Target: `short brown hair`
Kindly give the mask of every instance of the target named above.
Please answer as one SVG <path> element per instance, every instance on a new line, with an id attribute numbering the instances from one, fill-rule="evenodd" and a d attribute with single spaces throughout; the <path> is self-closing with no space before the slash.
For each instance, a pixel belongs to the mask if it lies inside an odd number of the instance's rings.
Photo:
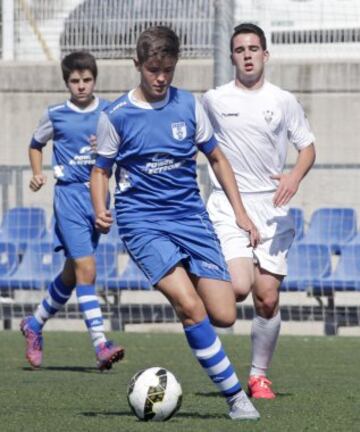
<path id="1" fill-rule="evenodd" d="M 178 58 L 180 50 L 180 42 L 178 37 L 175 32 L 168 27 L 164 26 L 154 26 L 147 29 L 141 33 L 138 39 L 136 49 L 137 59 L 141 65 L 150 58 L 154 57 L 159 59 L 167 56 L 169 57 Z"/>
<path id="2" fill-rule="evenodd" d="M 95 81 L 97 77 L 97 66 L 95 58 L 92 54 L 86 51 L 76 51 L 64 57 L 61 63 L 62 74 L 64 80 L 67 84 L 70 74 L 76 70 L 82 71 L 86 70 L 90 70 Z"/>

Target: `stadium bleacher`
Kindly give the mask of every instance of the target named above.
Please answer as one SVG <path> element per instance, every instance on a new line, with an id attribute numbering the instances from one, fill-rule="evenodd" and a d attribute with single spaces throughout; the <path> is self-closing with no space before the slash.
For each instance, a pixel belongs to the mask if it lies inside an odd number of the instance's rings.
<path id="1" fill-rule="evenodd" d="M 355 210 L 350 208 L 319 208 L 314 211 L 308 225 L 304 217 L 304 211 L 300 208 L 290 208 L 295 224 L 295 241 L 288 255 L 288 274 L 281 285 L 281 292 L 304 294 L 318 299 L 323 315 L 326 334 L 335 334 L 342 321 L 336 317 L 335 292 L 360 292 L 360 235 L 357 231 Z M 53 252 L 53 232 L 54 228 L 53 217 L 48 230 L 46 223 L 46 212 L 40 207 L 16 207 L 5 212 L 1 226 L 0 239 L 0 290 L 2 296 L 11 296 L 14 291 L 38 291 L 46 289 L 47 285 L 61 270 L 64 260 L 63 254 Z M 110 296 L 114 298 L 113 307 L 119 313 L 127 306 L 120 302 L 121 292 L 126 291 L 144 290 L 148 291 L 154 289 L 146 277 L 127 253 L 118 235 L 116 223 L 114 223 L 108 235 L 102 236 L 96 253 L 97 267 L 97 288 L 108 305 Z M 324 296 L 327 302 L 320 300 Z"/>
<path id="2" fill-rule="evenodd" d="M 288 274 L 284 279 L 281 285 L 281 290 L 286 291 L 304 291 L 311 287 L 314 281 L 331 274 L 331 256 L 329 247 L 327 245 L 319 244 L 310 244 L 294 243 L 289 252 L 288 257 Z"/>
<path id="3" fill-rule="evenodd" d="M 318 279 L 313 280 L 312 287 L 312 295 L 324 295 L 326 296 L 333 295 L 335 291 L 360 291 L 360 243 L 351 243 L 344 246 L 341 251 L 341 255 L 338 263 L 333 273 Z"/>
<path id="4" fill-rule="evenodd" d="M 342 208 L 319 208 L 312 214 L 308 230 L 306 232 L 301 242 L 308 244 L 321 244 L 328 245 L 331 249 L 333 253 L 340 254 L 343 246 L 354 238 L 357 233 L 357 222 L 356 213 L 353 208 Z"/>
<path id="5" fill-rule="evenodd" d="M 25 251 L 18 266 L 12 274 L 7 276 L 2 276 L 0 279 L 0 285 L 3 289 L 7 288 L 11 290 L 15 289 L 36 290 L 46 289 L 48 284 L 51 282 L 60 271 L 64 262 L 64 256 L 60 253 L 53 252 L 53 243 L 45 242 L 28 242 Z"/>
<path id="6" fill-rule="evenodd" d="M 19 253 L 23 253 L 25 250 L 28 243 L 38 241 L 45 238 L 47 236 L 46 215 L 45 210 L 39 207 L 15 207 L 8 210 L 4 215 L 0 230 L 0 241 L 13 243 L 17 245 Z"/>
<path id="7" fill-rule="evenodd" d="M 300 208 L 291 208 L 289 211 L 295 221 L 295 242 L 289 253 L 288 260 L 289 273 L 281 285 L 282 291 L 305 291 L 314 284 L 315 288 L 311 293 L 321 295 L 321 287 L 330 287 L 335 290 L 354 290 L 360 279 L 360 274 L 356 271 L 360 255 L 356 255 L 355 251 L 360 251 L 360 235 L 357 231 L 355 210 L 350 208 L 320 208 L 314 211 L 311 217 L 308 230 L 305 231 L 304 211 Z M 52 217 L 49 229 L 47 229 L 45 209 L 37 207 L 15 207 L 4 213 L 0 234 L 0 284 L 15 289 L 41 289 L 61 268 L 63 261 L 61 254 L 52 253 L 52 246 L 54 223 Z M 123 243 L 118 236 L 116 222 L 109 233 L 102 236 L 96 253 L 97 263 L 97 284 L 110 290 L 123 289 L 150 289 L 151 286 L 141 271 L 130 257 L 126 258 L 127 263 L 120 268 L 118 264 L 118 254 L 126 254 Z M 331 254 L 345 254 L 341 259 L 335 271 L 331 273 Z"/>
<path id="8" fill-rule="evenodd" d="M 16 269 L 18 265 L 19 261 L 19 257 L 16 245 L 13 243 L 0 241 L 0 278 L 6 278 L 10 276 Z"/>
<path id="9" fill-rule="evenodd" d="M 294 241 L 297 241 L 302 239 L 304 235 L 305 225 L 304 212 L 301 208 L 293 207 L 289 209 L 289 213 L 292 217 L 294 221 L 295 229 L 295 234 Z"/>

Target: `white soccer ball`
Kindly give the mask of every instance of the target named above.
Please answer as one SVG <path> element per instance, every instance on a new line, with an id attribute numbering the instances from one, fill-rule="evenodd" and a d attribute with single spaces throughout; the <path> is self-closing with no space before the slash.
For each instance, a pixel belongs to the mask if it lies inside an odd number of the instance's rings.
<path id="1" fill-rule="evenodd" d="M 130 381 L 127 392 L 128 403 L 136 416 L 140 419 L 146 421 L 164 421 L 169 419 L 177 412 L 181 405 L 182 397 L 182 391 L 181 386 L 174 375 L 164 368 L 158 367 L 153 367 L 137 372 Z"/>

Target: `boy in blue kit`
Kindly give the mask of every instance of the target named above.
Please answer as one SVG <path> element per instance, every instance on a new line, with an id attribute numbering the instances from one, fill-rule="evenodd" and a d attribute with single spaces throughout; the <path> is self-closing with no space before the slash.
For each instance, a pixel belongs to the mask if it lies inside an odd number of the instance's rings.
<path id="1" fill-rule="evenodd" d="M 46 182 L 46 177 L 42 171 L 42 150 L 49 140 L 53 140 L 53 167 L 56 183 L 54 193 L 55 251 L 64 249 L 66 258 L 63 270 L 49 286 L 47 295 L 39 305 L 34 315 L 23 319 L 20 326 L 26 340 L 26 356 L 32 367 L 40 367 L 42 362 L 42 329 L 47 320 L 52 316 L 67 302 L 75 287 L 80 309 L 82 312 L 96 352 L 97 365 L 100 370 L 110 369 L 113 363 L 121 360 L 124 354 L 124 349 L 107 340 L 104 333 L 103 318 L 95 290 L 96 266 L 94 255 L 99 239 L 99 235 L 94 226 L 94 218 L 89 187 L 90 173 L 95 160 L 94 148 L 96 144 L 95 134 L 100 112 L 109 105 L 108 101 L 100 99 L 94 95 L 97 73 L 97 67 L 95 59 L 90 53 L 81 51 L 72 53 L 65 57 L 61 64 L 63 78 L 70 94 L 70 99 L 63 103 L 47 108 L 33 136 L 29 150 L 29 156 L 33 175 L 30 181 L 30 189 L 37 192 Z"/>
<path id="2" fill-rule="evenodd" d="M 108 181 L 112 166 L 116 164 L 116 179 L 115 206 L 119 233 L 129 253 L 155 287 L 169 299 L 183 325 L 187 340 L 196 358 L 214 383 L 226 398 L 230 408 L 229 416 L 235 420 L 258 419 L 259 414 L 243 391 L 233 368 L 211 323 L 225 327 L 231 325 L 236 317 L 235 300 L 229 280 L 229 276 L 219 243 L 202 202 L 196 180 L 196 156 L 198 149 L 205 153 L 233 205 L 238 224 L 249 232 L 249 240 L 254 247 L 259 240 L 258 231 L 246 214 L 236 187 L 234 176 L 213 135 L 211 126 L 201 106 L 191 93 L 170 86 L 173 78 L 179 54 L 179 39 L 173 31 L 166 27 L 159 26 L 146 29 L 138 38 L 135 65 L 140 74 L 140 85 L 111 104 L 100 116 L 97 135 L 97 160 L 91 176 L 91 190 L 96 216 L 96 225 L 101 232 L 106 232 L 112 224 L 111 214 L 105 206 L 109 186 Z"/>

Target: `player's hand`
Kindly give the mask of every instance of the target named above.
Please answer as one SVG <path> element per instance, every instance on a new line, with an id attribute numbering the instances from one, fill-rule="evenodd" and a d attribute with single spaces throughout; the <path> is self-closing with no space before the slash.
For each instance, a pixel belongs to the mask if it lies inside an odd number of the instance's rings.
<path id="1" fill-rule="evenodd" d="M 29 184 L 30 189 L 35 192 L 41 189 L 44 184 L 46 184 L 47 178 L 44 174 L 37 174 L 32 177 Z"/>
<path id="2" fill-rule="evenodd" d="M 91 149 L 92 152 L 96 152 L 97 150 L 97 140 L 96 135 L 90 135 L 89 140 L 89 142 Z"/>
<path id="3" fill-rule="evenodd" d="M 100 233 L 105 234 L 109 232 L 112 224 L 113 222 L 112 214 L 110 210 L 106 210 L 101 212 L 96 215 L 95 224 L 96 229 L 100 232 Z"/>
<path id="4" fill-rule="evenodd" d="M 260 243 L 261 239 L 260 233 L 255 225 L 247 215 L 245 217 L 237 218 L 236 221 L 239 227 L 249 233 L 249 237 L 250 241 L 248 247 L 253 246 L 251 247 L 256 248 L 259 243 Z"/>
<path id="5" fill-rule="evenodd" d="M 274 207 L 279 207 L 288 204 L 291 199 L 297 191 L 299 187 L 299 180 L 291 173 L 285 173 L 283 174 L 273 175 L 269 178 L 280 181 L 273 198 Z"/>

